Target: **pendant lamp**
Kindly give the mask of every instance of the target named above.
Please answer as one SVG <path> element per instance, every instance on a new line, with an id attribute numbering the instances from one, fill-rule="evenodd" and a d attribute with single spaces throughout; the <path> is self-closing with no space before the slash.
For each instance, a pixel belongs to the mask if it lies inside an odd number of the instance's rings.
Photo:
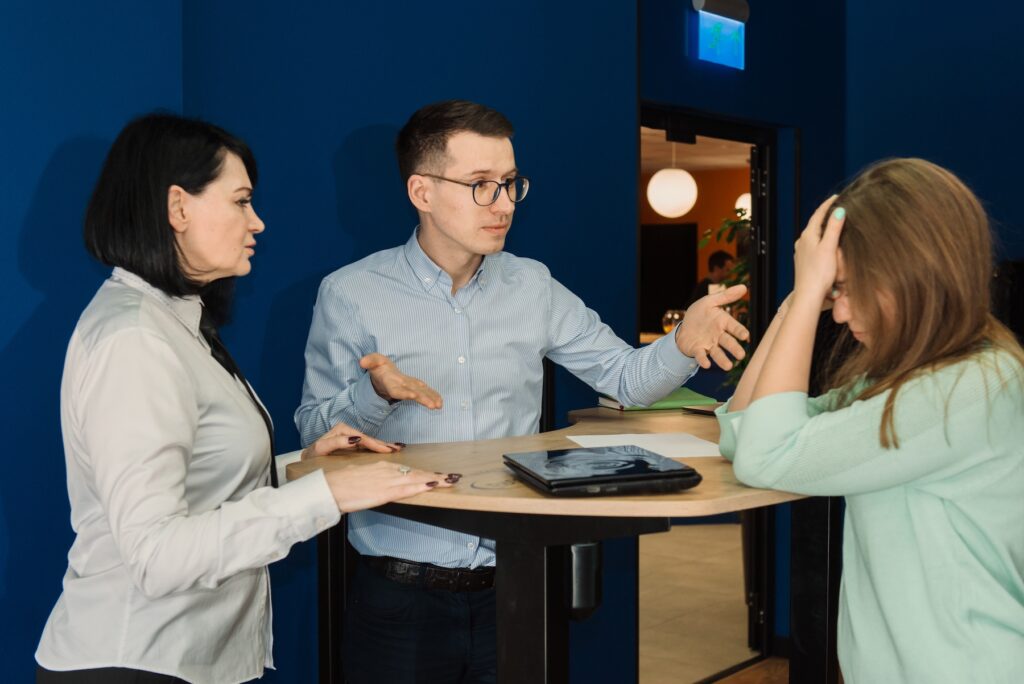
<path id="1" fill-rule="evenodd" d="M 696 203 L 698 192 L 695 180 L 690 173 L 682 169 L 675 168 L 675 143 L 672 143 L 672 168 L 661 169 L 652 176 L 647 187 L 647 200 L 656 213 L 667 218 L 677 218 L 684 215 L 690 211 Z"/>

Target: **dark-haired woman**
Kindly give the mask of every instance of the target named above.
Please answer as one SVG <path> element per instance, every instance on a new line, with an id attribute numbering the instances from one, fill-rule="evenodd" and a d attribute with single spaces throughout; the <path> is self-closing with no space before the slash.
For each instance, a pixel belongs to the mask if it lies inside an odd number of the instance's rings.
<path id="1" fill-rule="evenodd" d="M 216 684 L 251 680 L 272 664 L 271 609 L 267 564 L 285 556 L 291 546 L 337 523 L 341 513 L 370 507 L 442 486 L 437 475 L 383 462 L 317 473 L 280 487 L 266 486 L 276 478 L 270 418 L 219 339 L 215 326 L 226 318 L 232 278 L 248 273 L 258 234 L 265 228 L 251 205 L 257 166 L 246 144 L 213 125 L 169 115 L 150 115 L 129 123 L 112 145 L 86 213 L 85 236 L 90 253 L 115 269 L 83 313 L 69 343 L 61 389 L 61 415 L 72 522 L 75 533 L 62 593 L 48 620 L 36 654 L 39 682 L 190 682 Z M 400 449 L 339 424 L 301 454 L 302 458 L 357 446 L 386 454 Z"/>
<path id="2" fill-rule="evenodd" d="M 732 458 L 737 478 L 751 485 L 814 495 L 846 495 L 846 511 L 837 655 L 848 684 L 887 682 L 1015 682 L 1024 674 L 1024 352 L 1011 333 L 990 314 L 991 242 L 987 217 L 976 197 L 951 172 L 917 158 L 881 162 L 863 172 L 839 195 L 820 206 L 795 246 L 795 288 L 776 316 L 729 403 L 719 411 L 723 453 Z M 819 313 L 826 302 L 859 345 L 836 370 L 828 393 L 812 398 L 807 395 L 811 353 Z"/>

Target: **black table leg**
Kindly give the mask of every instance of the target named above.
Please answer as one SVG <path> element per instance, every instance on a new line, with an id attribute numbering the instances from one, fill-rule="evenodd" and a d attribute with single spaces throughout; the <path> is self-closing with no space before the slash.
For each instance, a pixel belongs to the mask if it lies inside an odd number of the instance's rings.
<path id="1" fill-rule="evenodd" d="M 565 547 L 547 547 L 501 540 L 497 546 L 496 585 L 498 589 L 497 611 L 498 669 L 501 684 L 562 684 L 568 682 L 568 613 L 564 591 Z"/>
<path id="2" fill-rule="evenodd" d="M 318 632 L 319 684 L 343 684 L 344 680 L 341 659 L 341 651 L 344 622 L 344 612 L 347 600 L 347 587 L 354 561 L 354 554 L 347 542 L 347 525 L 344 518 L 340 524 L 318 535 L 317 542 L 318 570 Z"/>
<path id="3" fill-rule="evenodd" d="M 377 511 L 493 539 L 497 541 L 496 598 L 498 653 L 498 681 L 502 684 L 566 684 L 569 679 L 569 544 L 668 531 L 671 526 L 670 518 L 611 518 L 518 514 L 442 509 L 389 503 Z M 329 679 L 321 671 L 321 683 L 341 684 L 340 667 L 336 665 L 336 673 Z M 340 570 L 345 564 L 335 562 L 332 583 L 337 597 Z M 326 635 L 321 630 L 321 648 L 340 649 L 340 643 L 324 643 Z M 340 612 L 344 601 L 328 601 L 327 610 Z M 334 625 L 334 635 L 340 636 L 340 615 L 328 622 Z M 327 568 L 321 562 L 321 573 Z"/>
<path id="4" fill-rule="evenodd" d="M 838 680 L 838 663 L 836 655 L 836 634 L 838 599 L 841 571 L 842 515 L 842 499 L 838 497 L 814 497 L 792 503 L 791 550 L 790 682 L 820 682 L 824 684 L 835 684 Z"/>

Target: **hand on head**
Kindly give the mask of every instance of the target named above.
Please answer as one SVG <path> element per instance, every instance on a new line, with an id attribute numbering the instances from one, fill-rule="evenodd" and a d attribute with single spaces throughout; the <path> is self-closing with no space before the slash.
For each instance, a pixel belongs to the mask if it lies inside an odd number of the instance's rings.
<path id="1" fill-rule="evenodd" d="M 820 205 L 810 219 L 795 246 L 794 261 L 794 285 L 793 298 L 814 299 L 820 306 L 824 303 L 836 280 L 839 244 L 839 240 L 845 217 L 845 210 L 840 207 L 830 210 L 837 196 L 833 195 Z M 832 210 L 824 230 L 821 229 L 824 216 Z"/>
<path id="2" fill-rule="evenodd" d="M 372 508 L 390 502 L 406 498 L 437 488 L 451 487 L 461 477 L 454 474 L 443 476 L 439 473 L 415 469 L 399 464 L 380 461 L 372 464 L 350 466 L 325 472 L 325 477 L 340 510 L 344 513 Z"/>
<path id="3" fill-rule="evenodd" d="M 443 404 L 442 396 L 420 379 L 403 374 L 388 357 L 378 353 L 371 353 L 361 358 L 360 366 L 369 372 L 373 387 L 377 394 L 383 398 L 396 401 L 401 400 L 412 400 L 430 409 L 440 409 Z"/>
<path id="4" fill-rule="evenodd" d="M 677 329 L 676 344 L 683 354 L 696 360 L 702 368 L 710 368 L 712 360 L 724 370 L 732 369 L 733 363 L 728 354 L 738 360 L 744 358 L 745 352 L 740 342 L 749 339 L 749 333 L 746 328 L 725 311 L 724 307 L 741 299 L 746 292 L 746 285 L 735 285 L 721 292 L 713 293 L 699 299 L 687 309 L 683 321 Z"/>

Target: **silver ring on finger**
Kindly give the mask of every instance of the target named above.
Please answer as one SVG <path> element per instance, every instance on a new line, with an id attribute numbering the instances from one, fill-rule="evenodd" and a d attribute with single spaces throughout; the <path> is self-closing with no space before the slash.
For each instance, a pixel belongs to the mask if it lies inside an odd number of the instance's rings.
<path id="1" fill-rule="evenodd" d="M 410 466 L 404 465 L 400 465 L 398 468 L 399 473 L 403 475 L 407 475 L 412 470 Z"/>

